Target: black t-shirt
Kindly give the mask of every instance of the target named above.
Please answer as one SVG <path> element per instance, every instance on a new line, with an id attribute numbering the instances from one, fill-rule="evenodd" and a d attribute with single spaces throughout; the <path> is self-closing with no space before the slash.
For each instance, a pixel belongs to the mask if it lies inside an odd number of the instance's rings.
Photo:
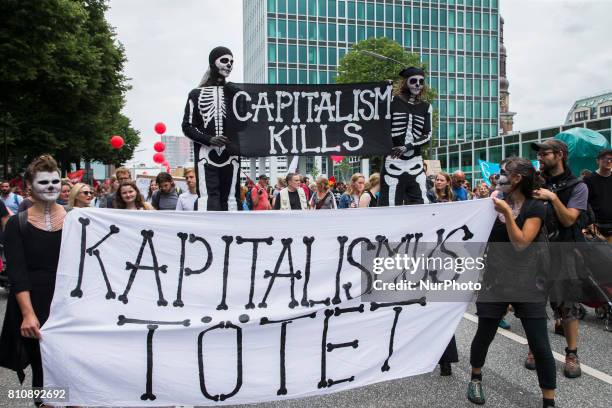
<path id="1" fill-rule="evenodd" d="M 289 191 L 288 192 L 290 204 L 292 210 L 301 210 L 302 208 L 300 199 L 298 191 L 297 190 L 293 192 Z M 276 199 L 274 209 L 276 210 L 280 210 L 281 200 L 281 195 L 279 194 Z"/>
<path id="2" fill-rule="evenodd" d="M 510 240 L 505 223 L 496 218 L 496 220 L 489 238 L 489 245 L 487 249 L 485 275 L 483 285 L 489 296 L 501 301 L 543 301 L 544 293 L 537 287 L 538 269 L 537 271 L 538 253 L 536 247 L 537 243 L 533 243 L 523 251 L 519 251 L 514 248 Z M 543 201 L 528 198 L 524 203 L 519 214 L 515 219 L 517 226 L 522 229 L 526 220 L 530 218 L 539 218 L 543 225 L 546 212 Z"/>
<path id="3" fill-rule="evenodd" d="M 533 199 L 526 199 L 519 213 L 515 220 L 518 227 L 522 229 L 526 219 L 531 218 L 540 218 L 543 224 L 546 213 L 546 209 L 544 204 L 542 201 Z M 497 217 L 488 242 L 511 242 L 507 231 L 506 224 L 500 221 Z"/>
<path id="4" fill-rule="evenodd" d="M 612 176 L 605 177 L 597 173 L 594 173 L 584 179 L 589 191 L 588 197 L 588 201 L 594 211 L 597 222 L 601 224 L 612 224 Z"/>

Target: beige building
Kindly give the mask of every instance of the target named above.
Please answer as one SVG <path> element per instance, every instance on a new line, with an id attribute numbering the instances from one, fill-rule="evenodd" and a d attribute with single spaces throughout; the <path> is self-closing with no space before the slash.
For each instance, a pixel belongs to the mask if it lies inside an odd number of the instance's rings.
<path id="1" fill-rule="evenodd" d="M 581 99 L 575 102 L 569 112 L 566 118 L 566 124 L 570 124 L 608 117 L 612 116 L 612 91 L 598 95 Z"/>

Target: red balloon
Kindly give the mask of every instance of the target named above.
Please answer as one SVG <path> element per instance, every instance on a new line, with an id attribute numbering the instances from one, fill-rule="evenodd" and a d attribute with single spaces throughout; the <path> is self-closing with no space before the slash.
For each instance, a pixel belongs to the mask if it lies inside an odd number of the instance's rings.
<path id="1" fill-rule="evenodd" d="M 332 156 L 334 155 L 330 156 L 330 157 L 334 163 L 338 164 L 339 163 L 343 161 L 344 157 L 345 156 Z"/>
<path id="2" fill-rule="evenodd" d="M 163 122 L 160 122 L 156 123 L 154 128 L 156 133 L 161 135 L 162 133 L 163 135 L 166 131 L 166 126 Z"/>
<path id="3" fill-rule="evenodd" d="M 157 153 L 153 155 L 153 159 L 155 163 L 162 164 L 165 160 L 165 156 L 162 154 L 164 153 Z"/>
<path id="4" fill-rule="evenodd" d="M 160 152 L 160 153 L 164 151 L 165 149 L 165 145 L 163 142 L 159 141 L 154 144 L 154 149 L 156 152 Z"/>
<path id="5" fill-rule="evenodd" d="M 110 142 L 111 146 L 115 149 L 120 149 L 124 144 L 125 143 L 123 138 L 122 137 L 118 135 L 115 135 L 111 137 Z"/>

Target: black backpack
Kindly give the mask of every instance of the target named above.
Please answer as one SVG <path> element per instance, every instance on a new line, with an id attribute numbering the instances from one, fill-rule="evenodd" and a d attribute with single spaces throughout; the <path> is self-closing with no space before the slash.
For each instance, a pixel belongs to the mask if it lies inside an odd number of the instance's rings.
<path id="1" fill-rule="evenodd" d="M 558 238 L 560 231 L 560 227 L 552 204 L 548 201 L 545 202 L 546 214 L 544 224 L 547 232 L 549 241 L 554 241 Z M 578 219 L 574 225 L 575 230 L 580 231 L 595 222 L 595 215 L 590 204 L 587 204 L 587 211 L 582 211 Z M 577 185 L 582 182 L 579 178 L 575 178 L 556 188 L 550 190 L 556 194 L 569 189 L 573 189 Z"/>

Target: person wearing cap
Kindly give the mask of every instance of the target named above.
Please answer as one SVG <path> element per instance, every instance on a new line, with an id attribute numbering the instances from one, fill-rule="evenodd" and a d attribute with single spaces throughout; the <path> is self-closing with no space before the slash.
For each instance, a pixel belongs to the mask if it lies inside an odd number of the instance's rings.
<path id="1" fill-rule="evenodd" d="M 601 234 L 606 238 L 609 243 L 612 243 L 612 149 L 603 149 L 597 156 L 598 169 L 590 175 L 585 177 L 584 181 L 588 188 L 588 201 L 592 208 L 595 215 L 595 222 Z"/>
<path id="2" fill-rule="evenodd" d="M 534 197 L 546 202 L 548 211 L 552 211 L 557 231 L 548 231 L 550 242 L 583 242 L 582 228 L 580 225 L 581 215 L 587 211 L 588 191 L 586 184 L 573 175 L 568 165 L 568 149 L 566 144 L 560 140 L 551 139 L 538 143 L 532 143 L 531 148 L 536 151 L 542 174 L 545 180 L 545 187 L 534 190 Z M 573 259 L 567 259 L 574 254 L 570 251 L 555 250 L 559 247 L 551 247 L 553 264 L 551 268 L 558 276 L 551 288 L 551 303 L 555 316 L 561 323 L 554 331 L 559 334 L 564 333 L 567 343 L 564 375 L 569 378 L 575 378 L 581 376 L 581 368 L 577 353 L 577 343 L 579 328 L 579 305 L 575 300 L 575 295 L 571 293 L 574 285 L 568 285 L 565 272 L 573 263 Z M 535 363 L 530 350 L 524 365 L 530 369 L 535 369 Z"/>
<path id="3" fill-rule="evenodd" d="M 238 210 L 240 201 L 240 163 L 238 137 L 240 122 L 229 117 L 235 110 L 224 108 L 232 105 L 233 97 L 239 90 L 236 86 L 226 81 L 233 68 L 234 60 L 232 52 L 227 47 L 216 47 L 209 53 L 209 68 L 197 87 L 189 93 L 182 124 L 183 133 L 194 142 L 194 162 L 196 166 L 196 189 L 198 196 L 195 205 L 196 211 L 219 211 Z M 236 106 L 239 111 L 243 111 L 244 106 Z"/>
<path id="4" fill-rule="evenodd" d="M 399 74 L 402 78 L 400 85 L 394 96 L 391 107 L 392 115 L 392 125 L 391 132 L 393 147 L 389 155 L 385 157 L 383 168 L 381 174 L 381 183 L 380 206 L 394 206 L 414 204 L 422 204 L 427 202 L 426 195 L 427 191 L 425 170 L 421 150 L 424 145 L 430 141 L 432 133 L 432 106 L 422 99 L 427 89 L 425 82 L 425 72 L 422 68 L 410 67 L 403 70 Z"/>
<path id="5" fill-rule="evenodd" d="M 271 206 L 269 198 L 268 189 L 268 177 L 262 174 L 258 178 L 258 183 L 253 186 L 251 190 L 251 198 L 253 205 L 253 211 L 271 210 Z"/>

